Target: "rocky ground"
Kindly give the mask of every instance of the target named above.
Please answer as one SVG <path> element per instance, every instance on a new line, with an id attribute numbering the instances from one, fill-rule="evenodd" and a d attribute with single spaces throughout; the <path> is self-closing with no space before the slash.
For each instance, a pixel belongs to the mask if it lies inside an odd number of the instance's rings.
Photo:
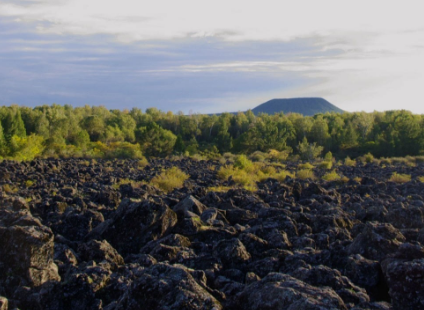
<path id="1" fill-rule="evenodd" d="M 424 166 L 381 168 L 372 164 L 337 169 L 352 180 L 346 183 L 297 181 L 289 178 L 283 183 L 270 179 L 260 184 L 257 193 L 236 189 L 223 193 L 207 192 L 206 187 L 224 185 L 216 179 L 215 162 L 182 160 L 175 162 L 163 160 L 152 161 L 149 166 L 139 170 L 137 161 L 90 161 L 70 159 L 34 161 L 26 163 L 1 162 L 0 170 L 0 257 L 0 309 L 102 309 L 106 310 L 135 309 L 228 309 L 242 310 L 301 309 L 424 309 L 424 184 L 414 179 L 424 174 Z M 175 165 L 191 175 L 183 188 L 166 194 L 150 186 L 115 185 L 122 179 L 149 180 L 162 169 Z M 402 185 L 386 181 L 394 171 L 411 174 L 413 181 Z M 362 178 L 360 183 L 353 181 L 354 176 Z"/>

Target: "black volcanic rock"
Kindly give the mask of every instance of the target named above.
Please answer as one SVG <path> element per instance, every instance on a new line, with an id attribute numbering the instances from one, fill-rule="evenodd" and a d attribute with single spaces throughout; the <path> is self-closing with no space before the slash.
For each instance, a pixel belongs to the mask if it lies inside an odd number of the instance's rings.
<path id="1" fill-rule="evenodd" d="M 290 98 L 288 99 L 273 99 L 262 104 L 252 109 L 252 112 L 257 115 L 257 114 L 262 113 L 273 114 L 283 112 L 286 114 L 289 113 L 297 113 L 302 114 L 306 116 L 311 116 L 319 113 L 334 112 L 339 113 L 343 113 L 343 111 L 327 101 L 322 98 Z"/>
<path id="2" fill-rule="evenodd" d="M 97 309 L 218 309 L 422 309 L 424 262 L 424 205 L 423 198 L 424 184 L 413 179 L 424 174 L 424 165 L 380 168 L 373 164 L 334 168 L 352 180 L 348 182 L 303 181 L 288 179 L 284 182 L 268 179 L 258 184 L 259 190 L 255 192 L 235 188 L 224 192 L 213 192 L 207 187 L 228 185 L 217 179 L 218 161 L 152 159 L 147 167 L 139 168 L 136 160 L 100 160 L 88 166 L 82 159 L 54 159 L 19 163 L 8 161 L 0 161 L 0 170 L 7 173 L 0 176 L 0 188 L 5 184 L 16 184 L 17 192 L 0 192 L 0 307 L 12 309 Z M 176 166 L 193 177 L 181 188 L 166 194 L 150 185 L 120 185 L 123 179 L 147 182 L 162 169 Z M 412 174 L 413 181 L 401 184 L 386 181 L 393 172 Z M 37 186 L 19 186 L 29 178 L 37 181 Z M 362 183 L 352 181 L 356 177 L 362 178 Z"/>

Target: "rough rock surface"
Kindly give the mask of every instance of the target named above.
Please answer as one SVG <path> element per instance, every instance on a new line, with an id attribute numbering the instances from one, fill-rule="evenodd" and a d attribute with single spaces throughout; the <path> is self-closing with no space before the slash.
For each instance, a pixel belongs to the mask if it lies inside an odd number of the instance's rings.
<path id="1" fill-rule="evenodd" d="M 350 179 L 347 183 L 287 179 L 283 182 L 271 179 L 260 182 L 255 193 L 236 188 L 223 192 L 210 192 L 208 187 L 229 186 L 232 180 L 220 181 L 216 174 L 222 164 L 217 161 L 171 160 L 155 159 L 142 169 L 136 160 L 116 160 L 52 159 L 18 163 L 9 161 L 0 161 L 0 309 L 47 309 L 51 310 L 92 309 L 100 310 L 143 309 L 324 309 L 424 309 L 424 185 L 416 177 L 424 175 L 424 165 L 380 167 L 374 164 L 359 164 L 355 167 L 337 166 L 337 171 Z M 148 182 L 164 168 L 177 166 L 190 176 L 182 188 L 166 193 L 140 181 Z M 412 181 L 401 184 L 386 181 L 393 172 L 412 174 Z M 286 169 L 295 170 L 295 163 L 287 163 Z M 326 172 L 317 168 L 316 175 L 321 176 Z"/>

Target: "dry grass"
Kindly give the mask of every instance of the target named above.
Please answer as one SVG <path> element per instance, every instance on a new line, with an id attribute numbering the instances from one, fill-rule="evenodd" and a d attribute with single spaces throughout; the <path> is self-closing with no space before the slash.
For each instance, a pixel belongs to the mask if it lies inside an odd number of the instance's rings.
<path id="1" fill-rule="evenodd" d="M 207 190 L 207 192 L 228 192 L 231 188 L 232 190 L 232 187 L 226 186 L 216 186 L 214 187 L 209 187 Z"/>
<path id="2" fill-rule="evenodd" d="M 394 172 L 390 178 L 389 177 L 389 181 L 397 183 L 405 183 L 411 181 L 411 175 L 405 174 L 399 174 L 395 172 Z"/>

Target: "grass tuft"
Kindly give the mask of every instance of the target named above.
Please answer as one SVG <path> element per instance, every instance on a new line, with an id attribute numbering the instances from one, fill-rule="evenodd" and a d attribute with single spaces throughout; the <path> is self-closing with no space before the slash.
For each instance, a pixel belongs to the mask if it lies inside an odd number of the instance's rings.
<path id="1" fill-rule="evenodd" d="M 389 181 L 397 183 L 405 183 L 411 181 L 411 175 L 405 174 L 399 174 L 395 172 L 394 172 L 390 178 L 389 177 Z"/>

